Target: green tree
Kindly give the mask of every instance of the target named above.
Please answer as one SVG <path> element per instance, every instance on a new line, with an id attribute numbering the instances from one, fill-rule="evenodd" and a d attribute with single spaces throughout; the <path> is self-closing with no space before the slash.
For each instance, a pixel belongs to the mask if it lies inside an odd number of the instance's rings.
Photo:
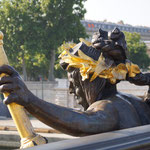
<path id="1" fill-rule="evenodd" d="M 38 57 L 37 56 L 41 49 L 40 38 L 41 24 L 40 20 L 42 19 L 40 11 L 40 4 L 38 1 L 32 0 L 26 0 L 28 1 L 20 0 L 2 0 L 0 3 L 0 18 L 1 22 L 0 25 L 0 29 L 4 32 L 5 36 L 4 41 L 5 42 L 4 46 L 5 48 L 10 61 L 10 64 L 14 66 L 17 70 L 22 71 L 24 78 L 24 80 L 27 80 L 27 69 L 29 69 L 32 62 L 32 67 L 34 63 L 34 57 Z"/>
<path id="2" fill-rule="evenodd" d="M 45 41 L 47 41 L 43 46 L 46 51 L 45 55 L 48 61 L 49 60 L 50 60 L 49 65 L 49 74 L 48 76 L 49 80 L 54 80 L 54 72 L 55 58 L 57 51 L 58 47 L 65 41 L 67 42 L 70 41 L 77 42 L 80 36 L 81 37 L 86 37 L 86 34 L 85 29 L 82 25 L 80 21 L 83 18 L 86 11 L 84 8 L 83 2 L 85 2 L 85 0 L 43 0 L 42 3 L 42 7 L 44 23 L 45 27 L 44 28 L 45 34 L 44 32 L 43 39 Z"/>
<path id="3" fill-rule="evenodd" d="M 78 37 L 85 37 L 86 35 L 85 30 L 80 21 L 84 17 L 85 11 L 83 3 L 86 1 L 84 0 L 25 0 L 27 1 L 21 0 L 0 0 L 0 18 L 1 22 L 0 25 L 0 29 L 4 32 L 5 36 L 5 48 L 7 52 L 10 62 L 17 70 L 23 70 L 24 78 L 26 80 L 28 72 L 28 76 L 31 80 L 35 75 L 36 77 L 35 73 L 40 74 L 48 74 L 49 80 L 54 80 L 54 70 L 55 54 L 57 53 L 57 49 L 64 41 L 68 42 L 69 41 L 78 41 Z M 35 70 L 33 73 L 33 68 Z"/>
<path id="4" fill-rule="evenodd" d="M 144 70 L 147 70 L 150 65 L 150 59 L 147 53 L 146 54 L 147 49 L 146 44 L 139 39 L 141 39 L 140 34 L 136 33 L 133 33 L 125 32 L 126 39 L 129 53 L 129 56 L 128 56 L 131 61 L 136 64 L 141 68 Z"/>

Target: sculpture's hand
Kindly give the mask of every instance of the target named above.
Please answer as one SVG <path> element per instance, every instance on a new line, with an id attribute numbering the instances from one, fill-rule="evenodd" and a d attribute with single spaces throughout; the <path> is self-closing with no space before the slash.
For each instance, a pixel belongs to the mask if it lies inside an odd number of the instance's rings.
<path id="1" fill-rule="evenodd" d="M 110 49 L 109 46 L 107 47 L 108 46 L 102 48 L 103 53 L 107 55 L 107 56 L 111 58 L 118 64 L 120 63 L 124 63 L 125 62 L 125 58 L 122 53 L 122 50 L 120 48 Z"/>
<path id="2" fill-rule="evenodd" d="M 101 50 L 104 54 L 105 55 L 106 55 L 111 58 L 116 62 L 122 63 L 120 62 L 125 62 L 125 58 L 126 59 L 123 54 L 122 51 L 122 49 L 118 46 L 116 46 L 114 42 L 109 40 L 105 40 L 104 42 L 102 38 L 97 36 L 93 36 L 92 43 L 93 47 L 97 49 L 97 50 Z"/>
<path id="3" fill-rule="evenodd" d="M 125 63 L 125 59 L 127 58 L 126 55 L 127 48 L 126 45 L 125 37 L 123 33 L 124 32 L 122 32 L 117 28 L 116 27 L 113 31 L 108 34 L 108 36 L 106 36 L 106 33 L 104 31 L 100 30 L 98 31 L 100 32 L 95 33 L 92 38 L 92 43 L 93 47 L 97 49 L 97 50 L 101 50 L 104 54 L 106 57 L 106 55 L 111 58 L 117 63 Z"/>
<path id="4" fill-rule="evenodd" d="M 4 99 L 4 103 L 7 104 L 14 102 L 21 105 L 25 106 L 28 105 L 29 101 L 33 96 L 33 95 L 28 89 L 22 80 L 18 73 L 15 69 L 8 65 L 4 65 L 0 67 L 0 74 L 3 73 L 7 74 L 9 76 L 5 76 L 1 78 L 0 79 L 0 92 L 5 93 L 10 93 L 10 95 L 6 98 Z"/>
<path id="5" fill-rule="evenodd" d="M 127 74 L 126 80 L 130 82 L 131 83 L 135 84 L 136 85 L 149 85 L 150 87 L 150 73 L 144 73 L 146 74 L 140 73 L 138 75 L 137 73 L 135 77 L 129 77 Z"/>
<path id="6" fill-rule="evenodd" d="M 92 41 L 91 41 L 94 48 L 98 49 L 98 50 L 102 48 L 105 44 L 104 42 L 104 38 L 102 37 L 100 37 L 100 33 L 99 32 L 95 32 L 97 33 L 94 33 L 92 37 Z"/>

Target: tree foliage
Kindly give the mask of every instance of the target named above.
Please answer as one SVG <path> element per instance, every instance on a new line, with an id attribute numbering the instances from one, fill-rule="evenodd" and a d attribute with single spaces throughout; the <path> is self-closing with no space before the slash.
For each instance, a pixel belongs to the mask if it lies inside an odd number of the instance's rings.
<path id="1" fill-rule="evenodd" d="M 67 42 L 70 41 L 78 41 L 79 37 L 84 37 L 87 35 L 86 34 L 85 30 L 80 21 L 83 18 L 86 11 L 85 11 L 83 3 L 86 0 L 43 0 L 42 3 L 42 9 L 44 16 L 44 20 L 45 28 L 44 26 L 45 31 L 43 36 L 43 40 L 48 42 L 44 43 L 43 41 L 44 45 L 43 47 L 44 47 L 47 59 L 50 60 L 49 68 L 49 80 L 53 80 L 54 64 L 55 59 L 53 59 L 56 55 L 58 47 L 65 41 Z"/>
<path id="2" fill-rule="evenodd" d="M 79 37 L 86 37 L 85 29 L 79 21 L 84 17 L 85 11 L 83 3 L 86 0 L 25 0 L 27 1 L 21 0 L 0 0 L 0 19 L 1 21 L 0 26 L 0 30 L 4 31 L 5 37 L 4 41 L 5 45 L 5 48 L 11 64 L 19 71 L 23 70 L 24 74 L 28 73 L 28 78 L 33 79 L 37 78 L 39 74 L 48 78 L 48 71 L 50 75 L 50 80 L 53 75 L 54 69 L 55 54 L 57 53 L 57 48 L 65 41 L 77 41 Z"/>
<path id="3" fill-rule="evenodd" d="M 33 64 L 39 63 L 38 65 L 42 65 L 39 62 L 42 62 L 40 57 L 39 56 L 38 62 L 36 58 L 40 55 L 40 53 L 42 49 L 40 41 L 40 37 L 41 25 L 40 21 L 42 18 L 40 15 L 40 7 L 39 3 L 34 0 L 27 1 L 19 0 L 21 1 L 13 0 L 2 0 L 0 4 L 1 9 L 0 10 L 0 19 L 1 21 L 0 25 L 0 29 L 4 32 L 5 36 L 4 40 L 5 44 L 4 46 L 5 48 L 10 61 L 10 64 L 14 66 L 17 70 L 22 71 L 24 75 L 24 79 L 26 80 L 26 73 L 28 72 L 30 77 L 31 73 L 30 75 L 31 68 L 37 67 L 37 64 L 35 65 Z"/>
<path id="4" fill-rule="evenodd" d="M 140 40 L 141 39 L 140 34 L 136 33 L 133 33 L 125 32 L 126 39 L 129 53 L 129 56 L 128 56 L 131 61 L 136 64 L 141 68 L 144 70 L 147 70 L 150 65 L 150 59 L 146 51 L 147 51 L 147 48 L 145 43 Z"/>

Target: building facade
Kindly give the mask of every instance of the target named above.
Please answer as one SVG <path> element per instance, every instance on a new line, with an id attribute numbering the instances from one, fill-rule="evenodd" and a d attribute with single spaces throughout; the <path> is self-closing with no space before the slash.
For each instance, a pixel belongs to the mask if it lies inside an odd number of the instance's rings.
<path id="1" fill-rule="evenodd" d="M 136 26 L 134 26 L 126 24 L 119 24 L 107 22 L 94 21 L 90 20 L 81 20 L 82 25 L 85 27 L 88 34 L 88 35 L 92 35 L 95 32 L 99 30 L 97 29 L 101 29 L 100 28 L 107 31 L 111 31 L 112 30 L 116 27 L 120 29 L 122 31 L 132 32 L 136 32 L 140 34 L 141 36 L 141 40 L 144 41 L 150 41 L 150 27 Z"/>

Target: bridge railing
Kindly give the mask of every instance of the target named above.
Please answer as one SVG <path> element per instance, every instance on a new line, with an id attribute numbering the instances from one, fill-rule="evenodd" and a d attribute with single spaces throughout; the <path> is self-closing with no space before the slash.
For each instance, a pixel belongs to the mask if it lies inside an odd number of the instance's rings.
<path id="1" fill-rule="evenodd" d="M 150 125 L 146 125 L 144 126 L 143 126 L 132 128 L 121 130 L 114 131 L 101 134 L 94 135 L 90 136 L 83 137 L 76 139 L 70 140 L 66 140 L 49 144 L 42 145 L 25 149 L 28 150 L 72 150 L 116 150 L 146 150 L 150 149 Z"/>

